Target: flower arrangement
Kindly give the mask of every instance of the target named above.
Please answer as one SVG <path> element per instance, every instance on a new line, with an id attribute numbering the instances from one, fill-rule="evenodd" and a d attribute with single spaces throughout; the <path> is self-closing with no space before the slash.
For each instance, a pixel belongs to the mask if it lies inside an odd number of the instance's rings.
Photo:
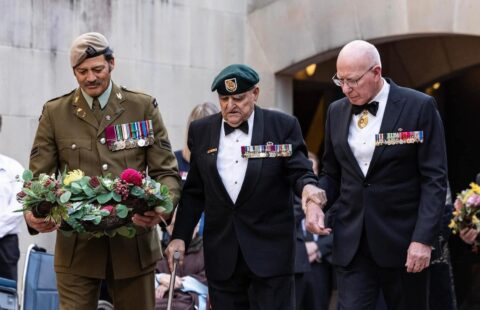
<path id="1" fill-rule="evenodd" d="M 23 187 L 21 191 L 16 196 L 17 200 L 25 207 L 18 211 L 31 211 L 35 217 L 42 218 L 59 222 L 67 215 L 67 211 L 65 207 L 59 204 L 60 197 L 63 193 L 61 186 L 60 180 L 55 179 L 54 175 L 41 174 L 36 178 L 34 179 L 33 174 L 30 170 L 26 170 L 22 175 Z"/>
<path id="2" fill-rule="evenodd" d="M 470 188 L 465 190 L 458 194 L 454 206 L 453 217 L 449 225 L 449 229 L 450 228 L 454 234 L 458 233 L 465 228 L 473 228 L 480 231 L 480 186 L 475 183 L 471 183 Z M 474 246 L 480 246 L 478 240 Z"/>
<path id="3" fill-rule="evenodd" d="M 121 173 L 120 177 L 114 178 L 110 176 L 87 176 L 80 170 L 73 170 L 63 175 L 63 181 L 56 181 L 55 199 L 51 202 L 51 200 L 43 199 L 44 195 L 38 198 L 39 202 L 47 201 L 57 205 L 59 216 L 52 217 L 55 221 L 62 220 L 61 230 L 68 235 L 74 232 L 90 234 L 95 237 L 100 237 L 106 235 L 112 237 L 117 234 L 128 237 L 133 237 L 136 232 L 130 217 L 136 213 L 142 214 L 146 211 L 153 210 L 160 213 L 169 213 L 174 209 L 167 187 L 133 169 L 126 169 Z M 31 200 L 32 192 L 26 192 L 25 196 L 18 200 L 25 205 L 25 210 L 33 210 L 26 201 Z M 50 193 L 48 198 L 54 198 Z"/>

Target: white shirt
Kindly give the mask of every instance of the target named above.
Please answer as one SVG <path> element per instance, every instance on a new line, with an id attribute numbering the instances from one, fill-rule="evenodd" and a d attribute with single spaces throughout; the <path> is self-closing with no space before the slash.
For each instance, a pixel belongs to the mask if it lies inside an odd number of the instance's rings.
<path id="1" fill-rule="evenodd" d="M 354 156 L 364 175 L 366 177 L 375 148 L 375 134 L 379 133 L 387 101 L 390 88 L 390 85 L 383 78 L 383 86 L 379 93 L 371 101 L 378 101 L 379 103 L 376 117 L 369 113 L 368 116 L 368 125 L 362 129 L 358 125 L 358 121 L 362 114 L 352 115 L 351 124 L 350 122 L 348 137 L 348 142 Z"/>
<path id="2" fill-rule="evenodd" d="M 8 234 L 18 234 L 20 231 L 20 226 L 23 220 L 23 212 L 12 212 L 14 211 L 22 209 L 22 205 L 16 201 L 16 194 L 21 191 L 23 184 L 21 177 L 25 169 L 15 160 L 0 154 L 0 238 L 2 238 Z M 16 179 L 17 175 L 19 179 Z"/>
<path id="3" fill-rule="evenodd" d="M 224 129 L 224 119 L 222 122 L 217 160 L 217 169 L 224 185 L 231 199 L 235 203 L 237 199 L 244 180 L 248 163 L 248 159 L 241 156 L 241 146 L 246 146 L 251 145 L 252 135 L 253 130 L 254 110 L 247 121 L 249 128 L 248 134 L 245 134 L 242 130 L 236 129 L 226 137 Z"/>

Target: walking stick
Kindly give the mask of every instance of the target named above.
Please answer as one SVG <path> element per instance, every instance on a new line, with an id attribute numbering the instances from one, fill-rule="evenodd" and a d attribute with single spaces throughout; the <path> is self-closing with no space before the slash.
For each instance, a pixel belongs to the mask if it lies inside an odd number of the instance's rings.
<path id="1" fill-rule="evenodd" d="M 170 282 L 169 287 L 168 299 L 167 306 L 167 310 L 172 310 L 173 292 L 174 292 L 176 273 L 177 265 L 180 257 L 180 253 L 177 251 L 175 251 L 173 255 L 173 270 L 171 274 Z"/>

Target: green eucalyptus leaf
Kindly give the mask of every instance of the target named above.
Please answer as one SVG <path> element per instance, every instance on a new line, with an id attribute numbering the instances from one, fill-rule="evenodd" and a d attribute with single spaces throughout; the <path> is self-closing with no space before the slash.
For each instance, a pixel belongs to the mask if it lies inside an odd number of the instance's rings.
<path id="1" fill-rule="evenodd" d="M 112 192 L 112 196 L 115 201 L 117 202 L 121 202 L 122 200 L 121 194 L 120 196 L 118 193 L 114 192 Z"/>
<path id="2" fill-rule="evenodd" d="M 107 192 L 109 193 L 102 194 L 97 197 L 97 202 L 100 204 L 104 204 L 111 200 L 113 196 L 113 193 L 111 192 Z"/>
<path id="3" fill-rule="evenodd" d="M 100 224 L 101 220 L 102 220 L 102 216 L 98 215 L 97 214 L 94 218 L 93 223 L 96 225 Z"/>
<path id="4" fill-rule="evenodd" d="M 90 197 L 88 198 L 95 196 L 96 194 L 94 190 L 88 186 L 83 186 L 83 191 L 87 197 Z"/>
<path id="5" fill-rule="evenodd" d="M 119 204 L 116 207 L 116 213 L 117 217 L 122 218 L 122 219 L 127 217 L 128 213 L 128 208 L 125 206 L 127 205 Z"/>
<path id="6" fill-rule="evenodd" d="M 63 193 L 60 197 L 60 202 L 63 204 L 67 203 L 69 201 L 72 194 L 70 191 L 67 191 Z"/>
<path id="7" fill-rule="evenodd" d="M 100 215 L 103 217 L 109 216 L 110 214 L 111 213 L 107 210 L 100 210 Z"/>
<path id="8" fill-rule="evenodd" d="M 118 234 L 124 237 L 131 238 L 135 236 L 136 232 L 135 228 L 134 228 L 130 226 L 122 226 L 118 228 L 117 227 L 116 231 Z"/>
<path id="9" fill-rule="evenodd" d="M 33 172 L 30 170 L 25 170 L 22 175 L 22 178 L 24 182 L 30 182 L 33 178 Z"/>
<path id="10" fill-rule="evenodd" d="M 57 198 L 55 194 L 52 192 L 48 192 L 46 196 L 46 200 L 52 203 L 55 203 L 56 202 L 56 198 Z"/>
<path id="11" fill-rule="evenodd" d="M 145 193 L 143 189 L 142 188 L 137 186 L 133 186 L 130 192 L 130 194 L 136 197 L 137 197 L 141 198 L 144 197 Z"/>

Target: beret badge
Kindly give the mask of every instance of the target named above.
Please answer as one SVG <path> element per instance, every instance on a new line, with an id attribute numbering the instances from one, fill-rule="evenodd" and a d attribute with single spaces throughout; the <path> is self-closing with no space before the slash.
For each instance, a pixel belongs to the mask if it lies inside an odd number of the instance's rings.
<path id="1" fill-rule="evenodd" d="M 224 81 L 225 85 L 225 89 L 229 92 L 231 93 L 236 91 L 237 89 L 237 83 L 236 78 L 229 78 L 231 79 L 227 79 Z"/>
<path id="2" fill-rule="evenodd" d="M 88 57 L 90 57 L 94 56 L 97 52 L 94 47 L 93 47 L 90 45 L 89 45 L 86 50 L 85 53 L 86 53 Z"/>

